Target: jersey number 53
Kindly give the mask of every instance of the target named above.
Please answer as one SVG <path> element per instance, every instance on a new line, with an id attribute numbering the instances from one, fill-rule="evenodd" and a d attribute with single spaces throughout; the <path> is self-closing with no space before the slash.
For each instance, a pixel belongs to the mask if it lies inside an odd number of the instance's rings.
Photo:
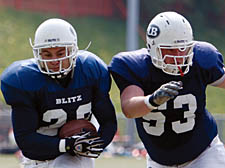
<path id="1" fill-rule="evenodd" d="M 174 105 L 174 107 L 173 107 L 175 110 L 181 108 L 185 104 L 189 105 L 188 106 L 188 111 L 184 111 L 184 117 L 186 120 L 186 122 L 185 123 L 181 123 L 181 121 L 174 121 L 171 123 L 172 127 L 172 130 L 177 133 L 177 134 L 186 132 L 192 130 L 195 124 L 195 112 L 197 108 L 197 103 L 196 98 L 194 95 L 190 94 L 185 94 L 187 95 L 180 95 L 175 98 L 173 103 Z M 145 120 L 143 123 L 143 127 L 148 134 L 156 136 L 159 136 L 163 134 L 165 129 L 166 116 L 159 110 L 166 110 L 167 106 L 167 103 L 165 103 L 158 107 L 159 112 L 151 112 L 144 116 L 143 117 L 144 121 Z M 153 120 L 156 122 L 155 126 L 151 126 L 150 123 L 151 120 Z"/>

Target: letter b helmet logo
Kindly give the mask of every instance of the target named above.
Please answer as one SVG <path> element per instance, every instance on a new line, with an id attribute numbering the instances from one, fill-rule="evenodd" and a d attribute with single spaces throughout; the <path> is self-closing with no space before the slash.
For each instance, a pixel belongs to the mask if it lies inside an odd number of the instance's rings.
<path id="1" fill-rule="evenodd" d="M 155 38 L 160 34 L 160 30 L 158 26 L 154 25 L 150 25 L 150 27 L 147 33 L 148 37 L 151 38 Z"/>

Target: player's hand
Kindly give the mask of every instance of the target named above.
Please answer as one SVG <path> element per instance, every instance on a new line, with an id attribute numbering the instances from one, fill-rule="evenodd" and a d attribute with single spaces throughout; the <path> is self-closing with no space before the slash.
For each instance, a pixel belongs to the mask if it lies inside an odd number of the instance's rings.
<path id="1" fill-rule="evenodd" d="M 151 95 L 149 99 L 150 104 L 154 106 L 158 106 L 166 102 L 171 99 L 172 99 L 180 93 L 178 91 L 181 89 L 183 89 L 183 83 L 180 81 L 171 81 L 171 82 L 164 84 Z"/>
<path id="2" fill-rule="evenodd" d="M 95 135 L 91 135 L 91 132 L 85 132 L 81 134 L 76 136 L 71 137 L 66 139 L 66 149 L 68 153 L 74 156 L 75 155 L 83 156 L 86 157 L 97 158 L 103 151 L 102 144 L 103 146 L 104 142 L 99 136 Z"/>

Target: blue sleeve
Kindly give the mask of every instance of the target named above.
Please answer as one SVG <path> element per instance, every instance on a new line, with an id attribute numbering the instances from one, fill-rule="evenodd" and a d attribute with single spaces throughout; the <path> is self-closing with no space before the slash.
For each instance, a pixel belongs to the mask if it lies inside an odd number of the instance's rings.
<path id="1" fill-rule="evenodd" d="M 104 142 L 103 148 L 105 148 L 112 140 L 116 132 L 117 128 L 117 123 L 114 106 L 113 105 L 110 98 L 109 93 L 111 85 L 111 79 L 107 67 L 104 63 L 102 63 L 97 66 L 99 66 L 98 71 L 99 76 L 97 82 L 95 86 L 94 93 L 95 96 L 93 102 L 93 112 L 100 126 L 99 129 L 99 133 Z"/>
<path id="2" fill-rule="evenodd" d="M 19 147 L 22 151 L 24 155 L 25 156 L 31 159 L 38 160 L 46 160 L 53 159 L 60 155 L 61 154 L 58 149 L 59 149 L 59 143 L 60 139 L 56 137 L 53 137 L 40 134 L 36 132 L 37 127 L 38 123 L 38 116 L 37 112 L 34 112 L 34 110 L 28 107 L 24 106 L 12 106 L 12 118 L 13 128 L 15 136 L 16 141 Z"/>
<path id="3" fill-rule="evenodd" d="M 129 85 L 136 85 L 142 88 L 143 87 L 140 81 L 140 75 L 146 72 L 139 72 L 140 69 L 138 65 L 137 66 L 137 62 L 127 55 L 127 57 L 120 57 L 119 53 L 118 55 L 114 56 L 109 66 L 109 69 L 117 85 L 120 90 L 121 93 L 125 87 Z M 121 78 L 117 80 L 117 77 L 119 77 Z"/>
<path id="4" fill-rule="evenodd" d="M 116 84 L 120 91 L 120 95 L 122 93 L 124 89 L 130 85 L 131 85 L 131 83 L 125 79 L 117 73 L 116 73 L 112 71 L 111 70 L 111 74 Z"/>
<path id="5" fill-rule="evenodd" d="M 52 137 L 40 134 L 36 132 L 38 125 L 39 117 L 38 112 L 32 102 L 35 101 L 32 96 L 32 94 L 21 89 L 19 89 L 19 83 L 17 83 L 16 87 L 11 86 L 8 84 L 13 82 L 6 80 L 7 81 L 1 80 L 1 88 L 6 101 L 12 108 L 12 118 L 13 130 L 15 135 L 15 139 L 19 148 L 20 148 L 25 156 L 31 159 L 38 160 L 44 160 L 53 159 L 61 154 L 59 151 L 59 143 L 60 139 L 56 137 Z"/>
<path id="6" fill-rule="evenodd" d="M 210 84 L 216 81 L 221 78 L 224 74 L 223 66 L 224 67 L 223 61 L 223 57 L 221 53 L 211 44 L 202 42 L 202 43 L 196 45 L 194 50 L 195 54 L 195 56 L 194 58 L 197 62 L 201 68 L 201 72 L 204 79 L 205 84 Z"/>

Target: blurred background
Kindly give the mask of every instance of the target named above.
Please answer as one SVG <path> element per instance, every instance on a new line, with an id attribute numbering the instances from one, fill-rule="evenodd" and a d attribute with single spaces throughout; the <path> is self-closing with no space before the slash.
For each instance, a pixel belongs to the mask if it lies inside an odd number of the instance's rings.
<path id="1" fill-rule="evenodd" d="M 163 0 L 159 1 L 147 0 L 0 0 L 0 73 L 13 62 L 17 60 L 30 58 L 34 57 L 28 40 L 31 36 L 33 40 L 36 28 L 46 19 L 55 17 L 64 19 L 71 23 L 77 31 L 79 48 L 84 49 L 91 40 L 92 44 L 88 50 L 102 58 L 108 65 L 113 55 L 121 51 L 132 50 L 145 47 L 145 31 L 150 20 L 157 14 L 164 11 L 176 11 L 183 15 L 188 19 L 192 26 L 195 40 L 206 41 L 214 44 L 221 53 L 225 55 L 225 0 Z M 133 120 L 126 119 L 121 112 L 119 96 L 119 92 L 113 81 L 110 94 L 116 109 L 118 118 L 119 128 L 113 142 L 105 152 L 102 157 L 108 158 L 120 156 L 133 157 L 139 160 L 139 162 L 134 162 L 129 159 L 130 167 L 143 167 L 146 161 L 142 160 L 146 153 L 137 136 Z M 0 165 L 5 162 L 9 164 L 13 163 L 12 168 L 16 162 L 11 162 L 12 158 L 4 154 L 17 154 L 17 148 L 13 140 L 10 117 L 10 110 L 4 101 L 0 92 Z M 224 105 L 225 99 L 225 90 L 209 87 L 207 89 L 207 108 L 215 117 L 219 127 L 219 134 L 224 143 L 225 141 L 225 109 Z M 125 167 L 128 162 L 118 159 L 116 161 L 120 167 Z M 97 167 L 103 167 L 104 164 L 100 157 Z M 3 166 L 7 167 L 7 164 Z"/>

